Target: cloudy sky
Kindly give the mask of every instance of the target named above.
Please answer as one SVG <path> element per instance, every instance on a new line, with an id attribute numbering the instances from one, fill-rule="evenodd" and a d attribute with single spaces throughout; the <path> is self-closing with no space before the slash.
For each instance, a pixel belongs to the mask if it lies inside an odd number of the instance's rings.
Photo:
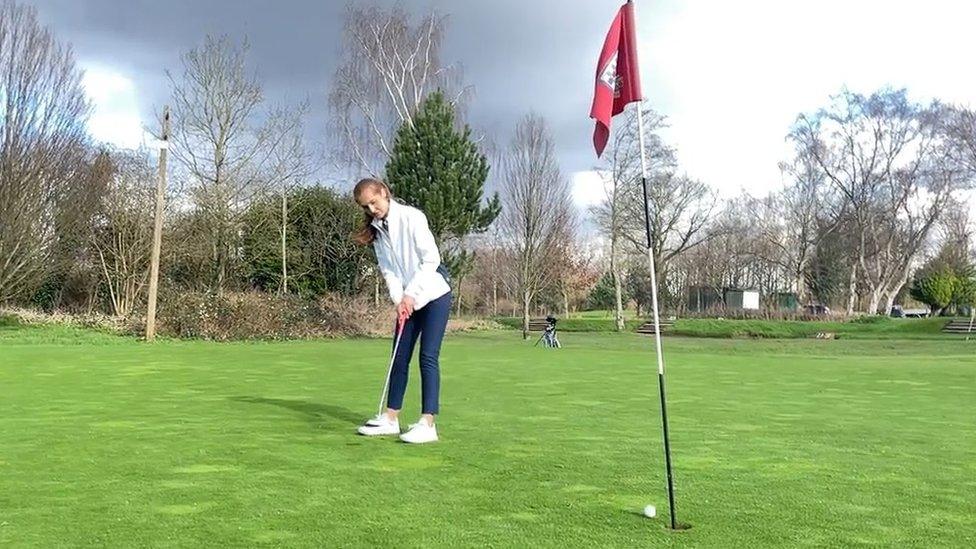
<path id="1" fill-rule="evenodd" d="M 912 97 L 923 102 L 935 98 L 976 107 L 976 71 L 971 70 L 971 25 L 976 19 L 976 3 L 950 0 L 829 0 L 807 1 L 637 0 L 637 17 L 644 93 L 654 108 L 669 118 L 665 138 L 677 147 L 682 169 L 731 195 L 743 189 L 760 195 L 781 184 L 777 163 L 789 155 L 783 139 L 797 114 L 817 109 L 844 86 L 865 93 L 884 86 L 907 87 Z M 138 145 L 142 130 L 169 95 L 164 69 L 178 71 L 180 53 L 199 44 L 207 33 L 250 38 L 252 66 L 274 101 L 296 102 L 308 97 L 315 108 L 309 124 L 319 140 L 325 136 L 325 97 L 339 54 L 343 2 L 324 0 L 33 0 L 43 22 L 72 45 L 86 73 L 86 87 L 97 108 L 90 128 L 98 138 L 126 146 Z M 591 144 L 592 123 L 588 118 L 596 56 L 620 0 L 495 0 L 475 2 L 411 0 L 402 3 L 417 14 L 433 7 L 451 15 L 444 60 L 462 64 L 466 82 L 476 87 L 469 113 L 471 124 L 505 142 L 518 118 L 530 110 L 545 116 L 554 132 L 563 169 L 573 180 L 581 206 L 600 194 L 591 170 L 596 166 Z"/>

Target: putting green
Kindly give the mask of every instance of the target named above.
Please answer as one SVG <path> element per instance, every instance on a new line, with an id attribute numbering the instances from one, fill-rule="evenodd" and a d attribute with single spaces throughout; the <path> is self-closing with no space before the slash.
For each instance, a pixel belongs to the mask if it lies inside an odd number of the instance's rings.
<path id="1" fill-rule="evenodd" d="M 0 547 L 104 546 L 306 546 L 608 546 L 769 547 L 882 545 L 887 546 L 962 547 L 976 544 L 976 341 L 752 341 L 665 339 L 679 519 L 694 526 L 683 534 L 668 533 L 655 368 L 649 339 L 629 335 L 563 334 L 561 351 L 534 348 L 511 332 L 454 335 L 444 344 L 441 443 L 420 447 L 354 436 L 355 425 L 372 414 L 387 364 L 390 341 L 375 340 L 224 344 L 164 341 L 153 346 L 107 336 L 16 328 L 0 335 Z M 418 412 L 419 376 L 414 366 L 405 414 L 411 422 Z M 659 508 L 655 520 L 640 516 L 648 502 Z"/>

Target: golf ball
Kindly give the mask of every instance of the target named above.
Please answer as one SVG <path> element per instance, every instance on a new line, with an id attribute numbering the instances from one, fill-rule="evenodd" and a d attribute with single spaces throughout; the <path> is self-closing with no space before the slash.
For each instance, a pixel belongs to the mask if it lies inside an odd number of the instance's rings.
<path id="1" fill-rule="evenodd" d="M 648 505 L 644 508 L 643 512 L 644 516 L 649 517 L 647 518 L 652 518 L 656 516 L 656 509 L 654 505 Z"/>

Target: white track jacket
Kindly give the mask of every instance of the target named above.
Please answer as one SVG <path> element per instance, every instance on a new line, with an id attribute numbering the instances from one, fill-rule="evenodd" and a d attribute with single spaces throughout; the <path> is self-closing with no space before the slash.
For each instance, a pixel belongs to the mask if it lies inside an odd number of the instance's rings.
<path id="1" fill-rule="evenodd" d="M 424 213 L 417 209 L 391 200 L 386 220 L 373 219 L 372 224 L 377 230 L 377 237 L 373 244 L 380 270 L 383 275 L 393 304 L 399 304 L 404 295 L 414 297 L 416 311 L 430 302 L 450 292 L 450 286 L 437 270 L 441 261 L 438 249 Z M 387 221 L 385 229 L 383 221 Z"/>

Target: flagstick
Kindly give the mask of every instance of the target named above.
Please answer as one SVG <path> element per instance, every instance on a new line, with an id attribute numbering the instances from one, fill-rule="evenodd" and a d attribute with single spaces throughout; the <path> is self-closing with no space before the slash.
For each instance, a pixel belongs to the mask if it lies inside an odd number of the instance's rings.
<path id="1" fill-rule="evenodd" d="M 666 399 L 665 384 L 664 363 L 660 327 L 660 321 L 654 252 L 648 208 L 648 193 L 647 172 L 644 143 L 644 132 L 642 106 L 638 103 L 638 114 L 640 153 L 641 159 L 645 222 L 648 250 L 649 267 L 651 282 L 655 342 L 658 368 L 658 375 L 666 466 L 667 484 L 670 514 L 670 526 L 673 531 L 677 526 L 676 520 L 672 465 L 670 447 Z"/>
<path id="2" fill-rule="evenodd" d="M 645 225 L 648 251 L 648 255 L 652 294 L 652 303 L 655 341 L 658 370 L 658 376 L 666 467 L 667 485 L 670 516 L 670 527 L 673 531 L 677 529 L 673 480 L 673 473 L 670 447 L 666 400 L 664 365 L 660 328 L 660 320 L 654 251 L 648 205 L 647 161 L 645 151 L 644 125 L 643 114 L 643 100 L 636 103 L 638 114 L 640 156 L 641 163 Z M 636 13 L 634 17 L 635 23 L 634 35 L 636 39 Z M 632 8 L 635 12 L 632 0 L 628 0 Z"/>

